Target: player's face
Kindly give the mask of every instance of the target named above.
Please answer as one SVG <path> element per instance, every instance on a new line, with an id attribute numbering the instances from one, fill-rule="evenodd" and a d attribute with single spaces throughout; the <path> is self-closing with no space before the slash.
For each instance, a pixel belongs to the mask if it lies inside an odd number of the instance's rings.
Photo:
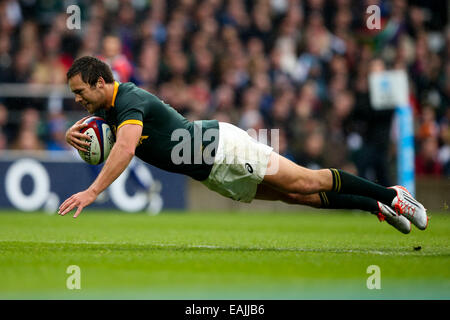
<path id="1" fill-rule="evenodd" d="M 71 91 L 75 94 L 75 101 L 83 106 L 88 112 L 92 114 L 96 111 L 104 107 L 105 107 L 106 102 L 104 90 L 102 90 L 103 87 L 101 83 L 97 82 L 95 86 L 91 86 L 87 83 L 83 81 L 80 74 L 78 74 L 68 80 Z"/>

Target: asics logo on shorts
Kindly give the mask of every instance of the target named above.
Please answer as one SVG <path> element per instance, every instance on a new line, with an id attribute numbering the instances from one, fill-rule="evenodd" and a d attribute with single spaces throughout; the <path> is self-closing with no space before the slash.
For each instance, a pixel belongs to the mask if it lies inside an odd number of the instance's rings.
<path id="1" fill-rule="evenodd" d="M 253 172 L 253 169 L 251 165 L 249 163 L 245 163 L 245 167 L 250 174 L 254 173 Z"/>

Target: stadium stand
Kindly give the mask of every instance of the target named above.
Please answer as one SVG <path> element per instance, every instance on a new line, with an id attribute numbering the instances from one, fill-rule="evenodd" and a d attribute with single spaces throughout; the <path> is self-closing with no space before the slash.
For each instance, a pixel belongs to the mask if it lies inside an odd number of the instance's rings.
<path id="1" fill-rule="evenodd" d="M 231 122 L 243 128 L 281 128 L 280 152 L 300 164 L 311 168 L 324 167 L 339 167 L 386 185 L 393 183 L 395 156 L 393 133 L 394 119 L 391 111 L 374 111 L 370 106 L 368 87 L 368 74 L 373 68 L 404 69 L 409 73 L 410 103 L 414 110 L 416 153 L 416 175 L 450 177 L 450 29 L 445 27 L 448 21 L 446 3 L 421 1 L 281 0 L 242 1 L 238 0 L 120 1 L 115 0 L 93 1 L 81 0 L 71 1 L 81 8 L 81 29 L 69 30 L 66 26 L 67 15 L 64 1 L 34 1 L 0 0 L 0 93 L 10 92 L 8 85 L 15 84 L 65 86 L 65 73 L 75 58 L 84 55 L 96 55 L 109 63 L 120 81 L 131 81 L 161 97 L 190 120 L 212 118 Z M 31 95 L 29 91 L 21 89 L 26 95 L 0 95 L 0 149 L 65 149 L 60 133 L 83 114 L 67 92 L 53 90 L 47 95 Z M 369 30 L 366 26 L 367 15 L 364 10 L 370 3 L 381 7 L 381 30 Z"/>

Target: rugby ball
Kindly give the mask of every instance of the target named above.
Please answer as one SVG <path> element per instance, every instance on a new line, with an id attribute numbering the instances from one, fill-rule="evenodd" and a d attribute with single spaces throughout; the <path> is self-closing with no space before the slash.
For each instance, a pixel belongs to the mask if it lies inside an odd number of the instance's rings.
<path id="1" fill-rule="evenodd" d="M 78 150 L 79 153 L 82 159 L 89 164 L 96 165 L 100 164 L 106 160 L 115 142 L 115 138 L 113 133 L 110 127 L 102 117 L 93 116 L 86 119 L 83 123 L 89 125 L 81 130 L 80 131 L 81 133 L 86 134 L 91 138 L 90 145 L 89 147 L 84 147 L 88 149 L 88 152 Z"/>

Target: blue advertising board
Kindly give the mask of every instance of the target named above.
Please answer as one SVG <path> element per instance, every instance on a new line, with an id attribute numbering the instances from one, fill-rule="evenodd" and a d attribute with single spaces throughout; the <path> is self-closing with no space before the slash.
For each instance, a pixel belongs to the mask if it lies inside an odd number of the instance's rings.
<path id="1" fill-rule="evenodd" d="M 94 181 L 102 166 L 93 166 L 76 159 L 71 159 L 70 155 L 60 158 L 19 156 L 21 157 L 1 156 L 0 161 L 0 209 L 14 208 L 23 211 L 29 211 L 44 210 L 50 212 L 56 212 L 60 204 L 68 197 L 87 188 Z M 128 212 L 146 211 L 156 214 L 162 209 L 186 209 L 185 195 L 186 183 L 186 177 L 178 174 L 169 173 L 149 165 L 139 160 L 135 159 L 116 181 L 106 190 L 97 199 L 89 208 L 106 209 L 113 208 Z"/>

